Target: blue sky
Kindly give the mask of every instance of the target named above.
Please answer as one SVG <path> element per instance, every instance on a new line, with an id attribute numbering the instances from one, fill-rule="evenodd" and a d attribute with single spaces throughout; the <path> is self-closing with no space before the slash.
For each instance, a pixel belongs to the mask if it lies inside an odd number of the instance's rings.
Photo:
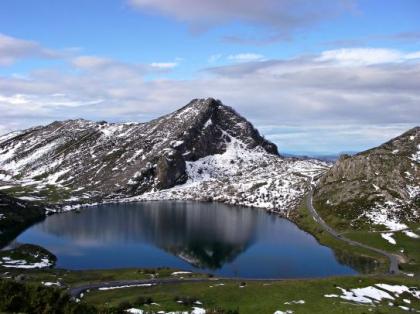
<path id="1" fill-rule="evenodd" d="M 145 121 L 178 108 L 193 98 L 212 96 L 235 108 L 255 124 L 266 136 L 277 143 L 281 152 L 323 154 L 361 150 L 377 145 L 419 123 L 420 109 L 420 2 L 415 0 L 392 1 L 366 0 L 321 1 L 299 0 L 211 0 L 148 0 L 60 1 L 13 0 L 0 2 L 0 110 L 5 113 L 0 118 L 0 133 L 69 118 L 105 119 L 109 121 Z"/>

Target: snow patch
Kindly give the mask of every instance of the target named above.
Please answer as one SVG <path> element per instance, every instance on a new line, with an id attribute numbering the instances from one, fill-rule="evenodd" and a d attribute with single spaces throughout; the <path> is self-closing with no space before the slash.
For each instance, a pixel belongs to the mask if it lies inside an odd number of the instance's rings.
<path id="1" fill-rule="evenodd" d="M 54 286 L 60 287 L 61 286 L 60 282 L 42 282 L 42 285 L 49 287 Z"/>
<path id="2" fill-rule="evenodd" d="M 390 243 L 394 245 L 396 245 L 396 242 L 394 238 L 392 236 L 394 235 L 391 233 L 381 233 L 381 237 Z"/>
<path id="3" fill-rule="evenodd" d="M 417 239 L 420 238 L 420 236 L 413 232 L 408 230 L 404 230 L 403 232 L 406 236 Z"/>
<path id="4" fill-rule="evenodd" d="M 109 290 L 120 289 L 136 287 L 150 287 L 156 284 L 136 284 L 134 285 L 123 285 L 119 286 L 105 287 L 98 288 L 98 290 L 104 291 Z"/>
<path id="5" fill-rule="evenodd" d="M 183 275 L 187 274 L 191 274 L 191 272 L 185 271 L 179 271 L 171 273 L 172 276 Z"/>
<path id="6" fill-rule="evenodd" d="M 188 178 L 186 183 L 166 190 L 154 191 L 123 200 L 124 201 L 169 200 L 188 200 L 217 201 L 228 204 L 262 208 L 286 214 L 298 204 L 302 196 L 307 190 L 312 178 L 326 171 L 330 166 L 326 163 L 314 160 L 306 160 L 284 159 L 268 153 L 261 146 L 251 149 L 247 148 L 246 144 L 222 130 L 224 137 L 229 139 L 225 141 L 226 149 L 224 153 L 207 156 L 195 161 L 186 161 L 186 170 Z M 128 182 L 134 184 L 135 180 Z"/>
<path id="7" fill-rule="evenodd" d="M 50 267 L 54 264 L 47 258 L 42 258 L 39 262 L 31 263 L 30 263 L 25 260 L 14 260 L 9 257 L 2 257 L 2 261 L 0 261 L 0 265 L 3 267 L 10 268 L 30 269 L 41 268 L 45 268 Z"/>
<path id="8" fill-rule="evenodd" d="M 305 301 L 303 300 L 293 300 L 291 301 L 283 303 L 288 305 L 292 304 L 305 304 Z"/>
<path id="9" fill-rule="evenodd" d="M 131 308 L 126 310 L 127 313 L 136 314 L 143 314 L 144 312 L 143 310 L 134 308 Z"/>
<path id="10" fill-rule="evenodd" d="M 413 161 L 418 162 L 416 163 L 420 163 L 420 144 L 417 145 L 417 149 L 418 149 L 416 153 L 412 154 L 412 156 L 408 158 L 411 159 Z"/>
<path id="11" fill-rule="evenodd" d="M 369 304 L 373 304 L 378 303 L 384 300 L 394 300 L 401 294 L 404 292 L 411 294 L 414 298 L 420 299 L 420 291 L 416 288 L 410 288 L 406 286 L 402 285 L 379 284 L 375 284 L 376 287 L 372 286 L 361 288 L 356 288 L 348 290 L 340 287 L 336 287 L 343 293 L 341 295 L 333 294 L 327 294 L 323 297 L 332 298 L 339 298 L 358 303 Z"/>
<path id="12" fill-rule="evenodd" d="M 365 213 L 365 216 L 370 220 L 372 224 L 382 225 L 386 227 L 391 231 L 397 231 L 402 230 L 407 228 L 407 225 L 399 221 L 399 220 L 396 214 L 399 210 L 397 206 L 393 206 L 388 204 L 381 205 L 377 203 L 375 207 Z"/>

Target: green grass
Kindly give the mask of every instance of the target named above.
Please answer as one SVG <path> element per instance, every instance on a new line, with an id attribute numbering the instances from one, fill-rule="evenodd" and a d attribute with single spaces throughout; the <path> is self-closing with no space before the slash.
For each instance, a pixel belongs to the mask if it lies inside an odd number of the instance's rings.
<path id="1" fill-rule="evenodd" d="M 41 262 L 43 258 L 46 258 L 52 262 L 56 262 L 56 257 L 52 253 L 40 246 L 31 244 L 24 244 L 14 249 L 6 250 L 0 250 L 0 258 L 10 258 L 13 260 L 24 260 L 28 263 L 32 263 Z M 0 270 L 2 267 L 0 261 Z"/>
<path id="2" fill-rule="evenodd" d="M 318 207 L 314 204 L 315 207 L 325 222 L 334 228 L 340 227 L 342 235 L 358 242 L 393 253 L 398 254 L 406 258 L 406 263 L 401 263 L 400 267 L 403 272 L 414 273 L 416 277 L 420 277 L 420 239 L 416 239 L 408 237 L 402 232 L 396 232 L 394 237 L 398 245 L 393 245 L 381 237 L 380 232 L 371 232 L 365 229 L 359 230 L 352 229 L 349 223 L 343 224 L 343 218 L 332 217 L 331 215 L 325 216 L 322 211 L 318 211 Z M 343 241 L 336 239 L 323 230 L 319 224 L 313 220 L 308 211 L 305 200 L 299 208 L 296 216 L 293 220 L 299 227 L 312 234 L 317 238 L 319 242 L 333 249 L 340 260 L 340 254 L 355 256 L 359 256 L 352 259 L 357 262 L 349 265 L 364 273 L 369 272 L 378 273 L 387 271 L 388 260 L 383 256 L 369 250 L 349 245 Z M 418 230 L 420 224 L 409 224 L 410 229 L 420 235 Z M 374 268 L 374 264 L 369 265 L 373 259 L 379 262 L 379 266 Z M 365 264 L 362 260 L 367 259 Z M 399 251 L 403 249 L 403 254 Z"/>
<path id="3" fill-rule="evenodd" d="M 71 194 L 71 190 L 53 185 L 47 185 L 44 190 L 39 191 L 39 196 L 45 198 L 44 203 L 50 204 L 59 203 L 66 199 L 70 198 Z"/>
<path id="4" fill-rule="evenodd" d="M 2 189 L 2 193 L 3 192 L 13 197 L 17 197 L 26 196 L 31 194 L 34 193 L 35 189 L 34 190 L 35 186 L 34 185 L 30 185 L 26 186 L 17 185 L 6 189 Z"/>
<path id="5" fill-rule="evenodd" d="M 376 306 L 362 305 L 336 298 L 325 298 L 324 294 L 341 294 L 336 285 L 347 289 L 368 286 L 378 283 L 403 284 L 418 286 L 418 282 L 404 278 L 339 277 L 326 279 L 308 280 L 289 280 L 270 282 L 246 282 L 246 287 L 240 288 L 240 282 L 225 281 L 198 283 L 187 283 L 172 285 L 168 284 L 149 287 L 141 287 L 100 291 L 92 291 L 84 295 L 84 301 L 99 308 L 115 307 L 124 302 L 136 307 L 150 310 L 161 311 L 191 310 L 191 305 L 185 306 L 174 301 L 180 298 L 188 298 L 198 300 L 204 304 L 198 306 L 208 309 L 238 310 L 241 314 L 267 313 L 271 314 L 278 310 L 291 310 L 297 313 L 368 313 L 369 308 L 377 313 L 403 313 L 403 311 L 395 306 L 389 306 L 386 301 Z M 160 306 L 135 306 L 138 297 L 150 298 Z M 420 301 L 410 296 L 412 307 L 420 309 Z M 304 300 L 305 304 L 283 304 L 293 300 Z M 223 282 L 225 286 L 216 286 L 216 284 Z M 402 300 L 396 300 L 395 304 L 400 304 Z"/>
<path id="6" fill-rule="evenodd" d="M 77 286 L 90 283 L 124 280 L 138 280 L 156 278 L 163 278 L 174 277 L 170 275 L 177 270 L 168 268 L 145 269 L 131 268 L 124 268 L 122 269 L 110 269 L 82 270 L 78 271 L 74 270 L 56 269 L 33 270 L 11 269 L 7 269 L 6 277 L 13 277 L 19 274 L 24 274 L 27 281 L 32 283 L 51 282 L 55 282 L 60 281 L 65 286 Z M 207 274 L 192 273 L 183 275 L 184 278 L 191 277 L 199 277 L 208 278 Z"/>
<path id="7" fill-rule="evenodd" d="M 185 306 L 174 301 L 178 299 L 198 300 L 204 304 L 196 306 L 208 309 L 238 310 L 239 313 L 273 313 L 277 310 L 291 310 L 297 313 L 368 313 L 369 308 L 375 313 L 405 313 L 396 306 L 389 306 L 386 301 L 374 307 L 362 305 L 336 298 L 325 298 L 324 294 L 341 294 L 337 286 L 348 289 L 370 286 L 377 283 L 400 284 L 420 288 L 418 279 L 402 276 L 369 275 L 361 276 L 333 277 L 321 279 L 285 280 L 271 281 L 245 281 L 245 287 L 240 288 L 242 282 L 238 281 L 217 280 L 198 283 L 163 284 L 150 287 L 138 287 L 101 291 L 93 290 L 85 294 L 83 299 L 86 304 L 96 306 L 102 313 L 109 313 L 108 308 L 114 310 L 124 303 L 133 307 L 159 311 L 191 310 L 191 305 Z M 65 287 L 76 286 L 91 282 L 100 282 L 107 281 L 151 278 L 151 273 L 161 278 L 168 277 L 175 270 L 166 268 L 148 270 L 140 269 L 118 269 L 75 271 L 57 269 L 24 271 L 18 270 L 9 270 L 8 277 L 13 277 L 19 273 L 24 273 L 28 284 L 35 285 L 45 281 L 64 283 Z M 413 307 L 420 310 L 420 300 L 406 295 L 393 302 L 398 305 L 403 305 L 401 298 L 410 299 Z M 158 306 L 137 304 L 139 299 L 150 299 L 160 305 Z M 283 304 L 293 300 L 304 300 L 305 304 Z M 207 279 L 207 276 L 194 274 L 193 276 L 201 276 Z"/>
<path id="8" fill-rule="evenodd" d="M 38 197 L 41 199 L 31 201 L 35 204 L 56 204 L 61 202 L 67 199 L 71 196 L 71 190 L 67 188 L 60 187 L 53 185 L 46 185 L 44 189 L 38 190 L 36 188 L 36 184 L 32 185 L 24 186 L 14 186 L 1 191 L 13 197 L 18 198 L 24 196 Z"/>
<path id="9" fill-rule="evenodd" d="M 397 243 L 394 245 L 382 238 L 380 233 L 371 232 L 365 231 L 351 231 L 344 233 L 345 236 L 356 241 L 378 248 L 380 248 L 392 253 L 395 253 L 406 256 L 406 263 L 399 264 L 403 271 L 412 272 L 416 273 L 417 276 L 420 276 L 420 238 L 417 239 L 409 237 L 402 232 L 395 232 L 393 236 Z"/>
<path id="10" fill-rule="evenodd" d="M 320 243 L 329 247 L 334 250 L 336 257 L 343 259 L 347 259 L 347 261 L 354 262 L 350 265 L 363 273 L 383 273 L 387 271 L 388 267 L 388 259 L 381 255 L 366 249 L 350 245 L 343 241 L 335 238 L 323 229 L 311 216 L 306 206 L 306 198 L 297 210 L 297 214 L 292 219 L 299 227 L 315 236 Z"/>
<path id="11" fill-rule="evenodd" d="M 11 280 L 0 280 L 0 313 L 58 313 L 66 314 L 75 313 L 91 314 L 98 313 L 94 307 L 81 303 L 77 303 L 70 298 L 70 296 L 61 289 L 49 288 L 37 285 L 17 283 Z"/>
<path id="12" fill-rule="evenodd" d="M 413 273 L 417 276 L 420 276 L 420 239 L 416 239 L 408 237 L 402 232 L 396 232 L 394 238 L 398 244 L 394 245 L 382 238 L 379 232 L 369 231 L 371 226 L 367 224 L 359 224 L 356 226 L 351 226 L 348 219 L 344 224 L 345 218 L 335 216 L 320 205 L 319 204 L 323 202 L 318 202 L 318 205 L 314 203 L 314 206 L 327 224 L 340 231 L 342 235 L 358 242 L 399 255 L 406 259 L 406 263 L 401 263 L 400 267 L 402 271 Z M 317 233 L 317 226 L 313 226 L 309 231 L 319 238 L 320 242 L 332 247 L 334 249 L 340 249 L 340 244 L 328 241 L 324 241 L 323 237 Z M 411 230 L 420 234 L 418 230 L 420 224 L 416 223 L 413 223 L 408 226 Z M 352 252 L 358 254 L 360 253 L 375 256 L 371 253 L 352 249 Z M 305 227 L 308 219 L 302 221 L 298 221 L 296 223 Z M 300 209 L 300 213 L 305 212 L 305 208 Z M 383 257 L 380 257 L 380 260 L 383 264 Z M 400 252 L 402 248 L 404 252 Z"/>

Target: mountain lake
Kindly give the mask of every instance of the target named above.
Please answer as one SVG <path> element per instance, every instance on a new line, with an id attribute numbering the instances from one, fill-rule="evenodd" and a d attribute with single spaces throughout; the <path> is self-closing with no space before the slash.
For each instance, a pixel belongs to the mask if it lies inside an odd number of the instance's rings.
<path id="1" fill-rule="evenodd" d="M 217 276 L 251 278 L 305 278 L 356 274 L 356 270 L 344 264 L 330 248 L 320 245 L 312 235 L 300 229 L 292 222 L 260 209 L 231 206 L 217 203 L 162 201 L 129 203 L 105 204 L 83 209 L 79 212 L 67 212 L 49 216 L 43 221 L 28 228 L 15 239 L 14 243 L 30 243 L 43 246 L 58 257 L 56 267 L 71 269 L 90 269 L 134 267 L 143 268 L 169 267 L 188 271 L 209 273 Z"/>

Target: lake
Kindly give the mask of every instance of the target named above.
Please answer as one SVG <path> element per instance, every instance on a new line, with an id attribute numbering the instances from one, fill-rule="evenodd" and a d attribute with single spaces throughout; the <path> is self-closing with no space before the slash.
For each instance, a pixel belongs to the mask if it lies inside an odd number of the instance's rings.
<path id="1" fill-rule="evenodd" d="M 109 204 L 83 209 L 80 213 L 70 212 L 49 216 L 42 222 L 31 227 L 18 236 L 15 242 L 38 244 L 48 249 L 58 257 L 57 267 L 72 269 L 85 269 L 139 267 L 145 268 L 168 267 L 191 271 L 211 273 L 220 276 L 252 278 L 297 278 L 355 274 L 356 270 L 339 262 L 331 249 L 319 244 L 313 236 L 299 229 L 295 224 L 263 210 L 240 207 L 234 207 L 216 203 L 161 201 L 117 204 Z"/>

